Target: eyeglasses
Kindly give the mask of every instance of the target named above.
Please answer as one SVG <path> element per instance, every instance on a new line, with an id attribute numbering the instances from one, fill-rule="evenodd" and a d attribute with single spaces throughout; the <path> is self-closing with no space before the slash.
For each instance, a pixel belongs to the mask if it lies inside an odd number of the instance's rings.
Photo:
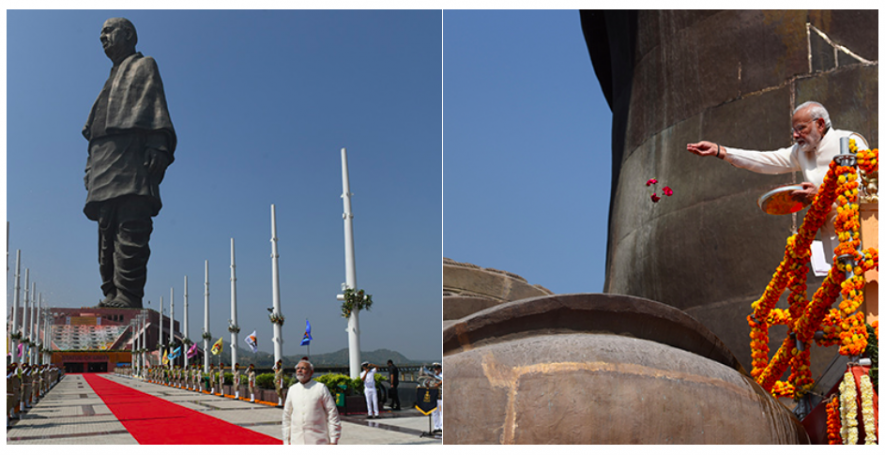
<path id="1" fill-rule="evenodd" d="M 807 125 L 815 121 L 811 120 L 807 122 L 801 123 L 797 126 L 792 128 L 792 132 L 795 134 L 800 134 L 805 131 Z"/>

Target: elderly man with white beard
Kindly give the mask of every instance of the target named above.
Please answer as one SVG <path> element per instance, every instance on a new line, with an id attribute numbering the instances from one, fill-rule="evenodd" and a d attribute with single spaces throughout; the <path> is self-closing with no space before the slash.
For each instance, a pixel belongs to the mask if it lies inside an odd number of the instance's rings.
<path id="1" fill-rule="evenodd" d="M 297 365 L 295 371 L 297 382 L 289 388 L 284 406 L 282 421 L 283 444 L 337 444 L 341 433 L 341 426 L 336 406 L 333 397 L 324 384 L 312 380 L 314 368 L 308 360 L 302 360 Z"/>
<path id="2" fill-rule="evenodd" d="M 813 200 L 826 175 L 830 163 L 836 155 L 840 155 L 840 139 L 846 137 L 854 139 L 858 150 L 866 150 L 868 146 L 863 138 L 855 132 L 833 129 L 828 112 L 819 102 L 809 101 L 800 105 L 794 110 L 792 118 L 792 133 L 793 145 L 773 151 L 765 152 L 745 150 L 732 147 L 727 148 L 713 142 L 705 141 L 687 145 L 687 151 L 700 156 L 714 156 L 724 160 L 737 167 L 764 174 L 782 174 L 795 171 L 801 171 L 805 181 L 801 183 L 802 189 L 792 192 L 793 199 L 808 204 Z M 828 220 L 820 230 L 820 238 L 823 243 L 826 261 L 831 267 L 834 250 L 839 243 L 834 226 L 836 211 L 832 210 L 828 216 Z"/>

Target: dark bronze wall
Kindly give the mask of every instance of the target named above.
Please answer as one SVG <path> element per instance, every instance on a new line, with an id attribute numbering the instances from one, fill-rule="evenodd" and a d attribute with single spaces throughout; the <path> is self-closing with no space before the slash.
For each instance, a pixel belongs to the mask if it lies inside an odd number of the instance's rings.
<path id="1" fill-rule="evenodd" d="M 878 147 L 878 23 L 876 11 L 792 11 L 613 11 L 580 13 L 584 33 L 599 82 L 613 110 L 613 176 L 608 238 L 606 292 L 639 296 L 672 305 L 695 317 L 722 339 L 747 369 L 750 365 L 749 332 L 745 318 L 752 302 L 760 296 L 781 258 L 793 223 L 790 216 L 778 217 L 762 214 L 755 200 L 773 186 L 801 180 L 801 175 L 766 176 L 739 169 L 717 159 L 697 157 L 686 151 L 686 143 L 707 140 L 745 149 L 772 150 L 790 145 L 791 110 L 800 103 L 815 99 L 828 108 L 835 128 L 857 131 Z M 676 193 L 654 205 L 645 182 L 652 177 L 659 179 L 658 191 L 668 184 Z M 813 371 L 817 375 L 836 351 L 814 348 Z M 773 350 L 783 340 L 785 330 L 771 330 Z M 809 279 L 809 297 L 822 280 Z"/>

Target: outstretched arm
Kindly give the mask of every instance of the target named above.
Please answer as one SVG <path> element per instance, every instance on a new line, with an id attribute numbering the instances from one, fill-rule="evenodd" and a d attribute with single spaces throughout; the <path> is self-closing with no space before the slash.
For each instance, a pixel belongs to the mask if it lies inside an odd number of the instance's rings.
<path id="1" fill-rule="evenodd" d="M 724 160 L 727 155 L 727 151 L 725 147 L 721 147 L 719 144 L 707 141 L 700 141 L 700 142 L 687 144 L 687 150 L 690 152 L 700 156 L 714 156 Z"/>

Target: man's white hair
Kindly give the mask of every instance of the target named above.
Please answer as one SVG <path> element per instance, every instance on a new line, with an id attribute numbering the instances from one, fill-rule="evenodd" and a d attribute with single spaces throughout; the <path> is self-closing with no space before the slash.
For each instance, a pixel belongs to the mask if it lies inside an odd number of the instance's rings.
<path id="1" fill-rule="evenodd" d="M 806 108 L 807 108 L 812 120 L 824 119 L 826 128 L 831 129 L 832 125 L 828 112 L 820 103 L 813 101 L 808 101 L 801 104 L 793 111 L 793 115 Z"/>
<path id="2" fill-rule="evenodd" d="M 310 361 L 306 360 L 301 360 L 296 364 L 296 368 L 299 363 L 305 363 L 309 366 L 311 371 L 315 371 L 313 364 Z"/>

